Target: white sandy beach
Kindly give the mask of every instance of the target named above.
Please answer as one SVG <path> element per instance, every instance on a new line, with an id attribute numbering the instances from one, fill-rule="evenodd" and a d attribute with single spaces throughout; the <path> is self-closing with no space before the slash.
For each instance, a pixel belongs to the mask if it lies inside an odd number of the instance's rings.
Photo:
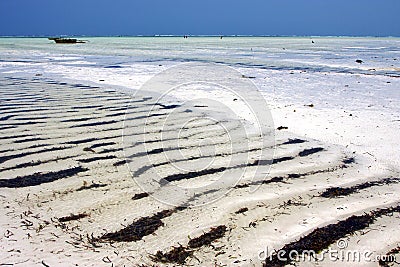
<path id="1" fill-rule="evenodd" d="M 5 59 L 0 62 L 0 193 L 0 266 L 261 266 L 265 262 L 258 258 L 260 251 L 293 248 L 292 243 L 306 238 L 308 243 L 323 249 L 337 249 L 337 240 L 346 240 L 346 250 L 371 252 L 372 261 L 339 261 L 340 266 L 379 266 L 376 255 L 395 255 L 400 260 L 399 249 L 400 155 L 398 143 L 400 128 L 400 81 L 398 73 L 399 52 L 388 49 L 380 61 L 369 62 L 370 53 L 351 50 L 351 41 L 342 41 L 355 59 L 362 57 L 366 64 L 356 64 L 351 56 L 334 62 L 316 59 L 318 70 L 298 69 L 295 61 L 310 64 L 314 62 L 299 52 L 296 46 L 280 59 L 283 50 L 276 44 L 274 60 L 286 66 L 279 69 L 242 66 L 232 66 L 258 87 L 262 95 L 267 103 L 273 119 L 275 131 L 270 160 L 274 159 L 264 173 L 254 174 L 259 146 L 255 135 L 243 140 L 239 134 L 236 120 L 228 120 L 225 125 L 233 138 L 228 139 L 223 130 L 201 118 L 201 108 L 175 114 L 172 121 L 165 122 L 175 108 L 155 104 L 154 92 L 140 90 L 132 96 L 150 78 L 175 65 L 177 61 L 131 62 L 117 56 L 90 54 L 85 58 L 82 51 L 58 51 L 45 52 L 40 46 L 14 50 L 6 45 L 0 46 L 0 53 Z M 192 198 L 164 191 L 173 200 L 183 205 L 171 206 L 145 193 L 136 181 L 158 182 L 155 174 L 170 180 L 172 186 L 199 187 L 223 177 L 236 177 L 244 172 L 244 177 L 222 197 L 206 205 L 191 206 L 214 198 L 220 193 L 203 188 Z M 174 96 L 181 99 L 217 97 L 225 103 L 231 100 L 221 90 L 180 91 Z M 185 129 L 183 141 L 175 138 L 160 140 L 160 132 L 177 133 L 191 117 L 197 117 Z M 175 168 L 177 161 L 166 158 L 168 150 L 181 152 L 187 159 L 182 161 L 191 171 Z M 326 258 L 320 261 L 295 262 L 300 266 L 333 266 L 339 263 Z M 234 41 L 226 45 L 228 53 L 244 53 L 246 41 L 241 39 L 236 50 Z M 215 159 L 203 173 L 194 171 L 206 157 Z M 383 44 L 368 40 L 354 40 L 372 49 Z M 396 47 L 400 43 L 398 39 L 384 39 L 382 43 Z M 105 68 L 115 61 L 120 61 L 121 68 Z M 256 62 L 264 59 L 261 52 L 253 57 Z M 249 162 L 242 162 L 241 153 L 247 153 Z M 21 55 L 28 52 L 33 56 L 25 60 Z M 289 42 L 305 45 L 302 39 Z M 138 143 L 144 138 L 148 143 L 144 146 Z M 318 229 L 335 239 L 321 235 Z M 266 266 L 280 266 L 268 261 Z M 200 52 L 189 57 L 202 57 Z M 147 124 L 146 132 L 140 125 Z M 342 222 L 346 227 L 335 227 Z M 206 46 L 201 40 L 198 46 Z M 97 46 L 95 37 L 91 42 Z M 330 241 L 322 245 L 321 240 Z"/>

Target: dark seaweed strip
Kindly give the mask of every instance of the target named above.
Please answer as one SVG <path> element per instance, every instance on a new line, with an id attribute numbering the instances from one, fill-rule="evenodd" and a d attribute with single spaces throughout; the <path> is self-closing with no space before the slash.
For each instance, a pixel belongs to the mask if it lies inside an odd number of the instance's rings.
<path id="1" fill-rule="evenodd" d="M 248 211 L 248 208 L 246 207 L 242 207 L 244 208 L 241 208 L 234 213 L 236 214 L 240 214 L 244 213 Z"/>
<path id="2" fill-rule="evenodd" d="M 102 107 L 97 109 L 98 110 L 116 111 L 120 111 L 132 109 L 136 109 L 143 106 L 139 105 L 133 106 L 129 106 L 129 102 L 124 101 L 122 102 L 115 102 L 109 105 L 105 106 Z"/>
<path id="3" fill-rule="evenodd" d="M 43 117 L 37 117 L 23 118 L 24 117 L 20 118 L 15 118 L 14 120 L 20 121 L 35 120 L 49 119 L 51 117 L 45 116 L 41 116 Z"/>
<path id="4" fill-rule="evenodd" d="M 132 200 L 138 200 L 149 196 L 149 194 L 144 192 L 145 193 L 141 193 L 135 194 L 132 198 Z"/>
<path id="5" fill-rule="evenodd" d="M 186 173 L 173 174 L 168 176 L 164 178 L 160 181 L 160 185 L 164 185 L 168 182 L 179 181 L 185 179 L 190 179 L 206 175 L 214 174 L 228 170 L 241 168 L 246 167 L 251 167 L 263 165 L 268 165 L 274 162 L 270 160 L 256 160 L 251 163 L 245 164 L 241 164 L 230 167 L 224 167 L 207 169 L 199 171 L 195 171 Z M 141 172 L 146 171 L 145 169 L 140 169 Z M 286 160 L 290 160 L 282 158 L 282 161 Z"/>
<path id="6" fill-rule="evenodd" d="M 230 167 L 224 167 L 208 169 L 203 170 L 199 171 L 195 171 L 186 173 L 182 173 L 170 175 L 162 179 L 160 182 L 161 185 L 165 185 L 168 182 L 179 181 L 179 180 L 195 178 L 201 176 L 213 174 L 221 172 L 232 169 L 247 167 L 251 167 L 265 165 L 274 164 L 285 161 L 292 160 L 295 158 L 291 157 L 283 157 L 278 159 L 270 160 L 256 160 L 251 163 L 245 164 L 241 164 Z M 293 174 L 289 174 L 287 178 L 299 178 L 301 175 Z M 150 168 L 142 168 L 135 172 L 136 175 L 139 170 L 139 174 L 144 172 Z M 311 174 L 308 173 L 303 175 L 305 176 Z M 293 177 L 297 175 L 299 177 Z"/>
<path id="7" fill-rule="evenodd" d="M 65 222 L 73 221 L 75 220 L 79 220 L 83 218 L 88 217 L 89 215 L 85 213 L 80 213 L 82 214 L 72 214 L 68 216 L 62 217 L 58 219 L 59 221 L 64 223 Z"/>
<path id="8" fill-rule="evenodd" d="M 300 254 L 307 250 L 312 250 L 318 253 L 327 248 L 332 244 L 342 238 L 357 231 L 365 228 L 372 224 L 374 220 L 371 216 L 367 215 L 360 216 L 352 216 L 346 219 L 335 224 L 331 224 L 329 225 L 315 230 L 309 234 L 301 238 L 297 241 L 288 244 L 283 247 L 280 251 L 288 253 L 292 251 L 296 251 L 300 253 Z M 266 259 L 264 266 L 284 266 L 289 264 L 292 262 L 287 256 L 287 258 L 280 256 L 284 259 L 278 259 L 277 255 L 274 255 Z"/>
<path id="9" fill-rule="evenodd" d="M 163 253 L 162 251 L 158 251 L 155 255 L 150 256 L 153 261 L 164 263 L 171 263 L 176 264 L 185 265 L 186 260 L 187 258 L 192 256 L 194 252 L 190 250 L 185 247 L 181 246 L 178 247 L 175 247 L 167 253 Z"/>
<path id="10" fill-rule="evenodd" d="M 159 148 L 153 149 L 148 151 L 140 152 L 130 155 L 130 157 L 139 157 L 149 155 L 159 154 L 164 152 L 171 151 L 180 150 L 183 148 L 177 147 L 166 147 L 164 148 Z M 174 161 L 173 163 L 181 161 L 184 161 L 197 159 L 210 157 L 225 156 L 234 155 L 232 154 L 248 153 L 258 151 L 262 149 L 260 148 L 255 148 L 244 151 L 246 152 L 241 151 L 229 153 L 220 153 L 215 155 L 196 157 L 192 157 L 188 159 Z M 193 146 L 186 146 L 185 149 L 196 148 L 199 146 L 195 145 Z M 213 144 L 214 145 L 223 145 L 228 144 L 225 142 L 222 142 Z M 161 163 L 157 165 L 155 164 L 154 166 L 164 165 L 171 162 L 164 162 L 166 163 Z M 134 147 L 140 143 L 136 143 L 131 147 Z M 147 142 L 147 141 L 144 143 L 153 143 L 151 142 Z M 168 141 L 166 140 L 160 140 L 163 141 Z"/>
<path id="11" fill-rule="evenodd" d="M 92 86 L 80 84 L 71 84 L 72 87 L 87 89 L 98 89 L 101 87 L 96 86 Z"/>
<path id="12" fill-rule="evenodd" d="M 320 197 L 329 198 L 333 198 L 342 196 L 346 196 L 352 194 L 361 190 L 376 186 L 389 185 L 387 184 L 399 183 L 400 179 L 398 178 L 387 178 L 377 181 L 373 181 L 364 183 L 349 187 L 345 188 L 339 187 L 335 187 L 329 188 L 323 192 L 320 196 Z"/>
<path id="13" fill-rule="evenodd" d="M 31 103 L 15 103 L 13 104 L 9 103 L 11 104 L 5 103 L 1 103 L 0 106 L 5 107 L 21 107 L 21 106 L 23 107 L 31 105 Z"/>
<path id="14" fill-rule="evenodd" d="M 25 109 L 15 110 L 4 112 L 2 113 L 27 113 L 39 111 L 50 111 L 50 109 L 46 108 L 38 108 L 34 109 Z"/>
<path id="15" fill-rule="evenodd" d="M 9 139 L 20 138 L 31 137 L 35 135 L 28 134 L 24 134 L 22 135 L 6 136 L 0 136 L 0 140 Z"/>
<path id="16" fill-rule="evenodd" d="M 6 116 L 2 117 L 1 116 L 0 121 L 5 121 L 11 118 L 17 116 L 15 115 L 8 115 Z"/>
<path id="17" fill-rule="evenodd" d="M 13 126 L 18 126 L 31 125 L 44 124 L 47 122 L 43 121 L 27 121 L 23 122 L 16 122 L 8 123 L 8 125 Z"/>
<path id="18" fill-rule="evenodd" d="M 157 213 L 152 216 L 144 217 L 138 219 L 128 226 L 118 231 L 110 233 L 105 234 L 102 236 L 96 239 L 96 241 L 100 241 L 117 242 L 132 242 L 140 240 L 145 236 L 152 234 L 160 227 L 165 224 L 161 221 L 162 219 L 170 216 L 178 210 L 176 209 L 171 210 L 164 210 Z"/>
<path id="19" fill-rule="evenodd" d="M 107 97 L 109 98 L 106 98 L 103 100 L 108 102 L 111 101 L 119 101 L 127 98 L 117 97 Z M 123 103 L 127 104 L 130 102 L 125 102 Z M 105 97 L 107 96 L 102 96 Z"/>
<path id="20" fill-rule="evenodd" d="M 94 118 L 92 117 L 88 118 L 78 118 L 70 119 L 62 120 L 59 122 L 79 122 L 86 121 Z"/>
<path id="21" fill-rule="evenodd" d="M 106 187 L 108 185 L 106 184 L 101 184 L 93 183 L 90 185 L 85 185 L 77 189 L 76 191 L 80 191 L 87 190 L 91 189 L 98 188 Z"/>
<path id="22" fill-rule="evenodd" d="M 114 145 L 117 143 L 113 142 L 104 142 L 106 143 L 101 143 L 95 144 L 89 147 L 91 148 L 89 149 L 93 149 L 106 146 Z"/>
<path id="23" fill-rule="evenodd" d="M 167 105 L 159 103 L 157 103 L 155 104 L 161 107 L 161 109 L 175 109 L 181 106 L 181 105 L 174 104 L 172 105 Z"/>
<path id="24" fill-rule="evenodd" d="M 128 107 L 130 108 L 126 107 L 104 107 L 97 110 L 117 111 L 121 111 L 130 109 L 134 109 L 138 107 Z"/>
<path id="25" fill-rule="evenodd" d="M 283 157 L 279 158 L 273 159 L 272 164 L 274 164 L 286 161 L 292 160 L 295 158 L 293 157 Z"/>
<path id="26" fill-rule="evenodd" d="M 109 149 L 105 149 L 101 151 L 97 152 L 100 154 L 112 153 L 117 152 L 123 151 L 123 149 L 121 148 L 113 148 Z"/>
<path id="27" fill-rule="evenodd" d="M 188 243 L 188 247 L 191 248 L 199 248 L 203 246 L 209 245 L 216 240 L 222 238 L 227 230 L 227 228 L 224 224 L 215 228 L 211 228 L 210 232 L 205 233 L 198 237 L 190 240 Z"/>
<path id="28" fill-rule="evenodd" d="M 114 159 L 117 157 L 113 155 L 109 155 L 107 156 L 100 156 L 91 158 L 79 159 L 78 161 L 82 163 L 90 163 L 96 161 L 103 160 Z"/>
<path id="29" fill-rule="evenodd" d="M 164 252 L 158 250 L 156 254 L 151 256 L 151 259 L 158 262 L 185 265 L 186 259 L 192 256 L 195 249 L 202 248 L 200 247 L 211 245 L 215 241 L 223 237 L 227 231 L 227 227 L 225 225 L 221 225 L 212 229 L 208 232 L 203 234 L 200 236 L 190 240 L 187 247 L 179 246 L 180 247 L 175 247 L 167 253 L 162 253 Z"/>
<path id="30" fill-rule="evenodd" d="M 263 184 L 280 183 L 285 183 L 285 177 L 274 177 L 268 180 L 259 181 L 251 183 L 241 184 L 235 186 L 234 188 L 237 189 L 246 188 L 250 186 L 251 185 Z"/>
<path id="31" fill-rule="evenodd" d="M 67 144 L 72 144 L 76 145 L 80 144 L 87 143 L 99 140 L 98 138 L 88 138 L 79 140 L 73 141 L 64 142 Z"/>
<path id="32" fill-rule="evenodd" d="M 19 188 L 40 185 L 44 183 L 49 183 L 58 180 L 73 176 L 80 173 L 89 170 L 78 165 L 78 167 L 68 169 L 55 172 L 43 173 L 45 174 L 39 173 L 25 176 L 21 176 L 11 179 L 0 179 L 0 187 L 15 188 Z"/>
<path id="33" fill-rule="evenodd" d="M 369 226 L 379 217 L 391 214 L 395 212 L 400 212 L 400 206 L 375 210 L 367 214 L 358 216 L 354 215 L 346 219 L 334 224 L 330 224 L 324 227 L 318 228 L 313 231 L 309 234 L 303 237 L 298 240 L 285 245 L 282 249 L 278 250 L 286 253 L 286 256 L 292 251 L 296 251 L 300 256 L 303 252 L 312 250 L 318 253 L 326 249 L 332 244 L 348 235 L 352 234 Z M 288 257 L 282 256 L 280 258 L 275 254 L 265 260 L 264 266 L 284 266 L 292 263 L 292 260 Z"/>
<path id="34" fill-rule="evenodd" d="M 157 114 L 152 114 L 137 116 L 138 117 L 126 118 L 125 120 L 129 121 L 132 120 L 147 119 L 145 118 L 155 117 L 169 115 L 166 113 L 155 113 Z"/>
<path id="35" fill-rule="evenodd" d="M 20 97 L 19 98 L 15 98 L 16 95 L 12 95 L 14 98 L 3 99 L 3 100 L 8 101 L 15 101 L 26 102 L 24 103 L 20 103 L 25 105 L 27 104 L 32 105 L 38 100 L 48 100 L 48 98 L 44 96 L 35 95 L 37 96 L 20 95 Z M 29 103 L 26 103 L 27 102 Z"/>
<path id="36" fill-rule="evenodd" d="M 126 160 L 123 160 L 113 163 L 113 166 L 117 167 L 118 166 L 124 165 L 128 162 Z"/>
<path id="37" fill-rule="evenodd" d="M 284 177 L 275 177 L 268 180 L 264 181 L 262 181 L 262 184 L 279 183 L 284 183 Z"/>
<path id="38" fill-rule="evenodd" d="M 48 140 L 45 138 L 35 137 L 37 138 L 31 138 L 19 140 L 14 140 L 13 143 L 23 143 L 37 141 Z"/>
<path id="39" fill-rule="evenodd" d="M 353 158 L 347 158 L 343 160 L 343 162 L 345 165 L 355 163 L 355 159 Z"/>
<path id="40" fill-rule="evenodd" d="M 207 169 L 199 171 L 195 171 L 186 173 L 182 173 L 170 175 L 164 178 L 160 181 L 160 185 L 164 185 L 168 183 L 167 182 L 179 181 L 179 180 L 195 178 L 201 176 L 213 174 L 225 171 L 228 168 L 224 167 L 219 167 L 221 168 L 215 168 Z"/>
<path id="41" fill-rule="evenodd" d="M 300 152 L 299 155 L 300 157 L 304 157 L 309 155 L 317 153 L 324 150 L 325 149 L 321 147 L 317 147 L 317 148 L 306 149 Z"/>
<path id="42" fill-rule="evenodd" d="M 126 112 L 119 112 L 121 113 L 108 114 L 103 117 L 111 117 L 122 116 L 126 115 Z"/>
<path id="43" fill-rule="evenodd" d="M 240 184 L 238 186 L 237 184 L 234 188 L 236 189 L 247 188 L 251 185 L 247 184 Z"/>
<path id="44" fill-rule="evenodd" d="M 112 124 L 120 122 L 120 121 L 113 120 L 111 121 L 104 121 L 89 123 L 82 124 L 76 125 L 72 125 L 71 128 L 87 127 L 96 126 Z"/>
<path id="45" fill-rule="evenodd" d="M 21 148 L 21 150 L 24 149 L 28 149 L 37 148 L 49 146 L 52 144 L 48 144 L 44 143 L 42 144 L 35 144 L 25 148 Z"/>
<path id="46" fill-rule="evenodd" d="M 27 79 L 16 77 L 4 77 L 5 80 L 20 81 L 22 82 L 18 83 L 15 84 L 24 84 L 26 83 L 21 81 L 27 81 Z M 12 61 L 15 62 L 19 62 L 17 61 Z"/>
<path id="47" fill-rule="evenodd" d="M 2 111 L 6 110 L 6 111 L 11 109 L 7 107 L 0 107 L 0 111 Z M 13 116 L 13 115 L 12 114 L 12 116 Z"/>
<path id="48" fill-rule="evenodd" d="M 306 142 L 305 140 L 294 138 L 296 139 L 290 139 L 287 141 L 283 143 L 282 144 L 282 145 L 293 144 L 298 144 Z"/>
<path id="49" fill-rule="evenodd" d="M 12 159 L 20 158 L 25 156 L 47 152 L 57 151 L 67 149 L 71 147 L 51 147 L 53 148 L 48 148 L 36 151 L 23 152 L 23 153 L 16 154 L 4 156 L 0 156 L 0 164 Z"/>
<path id="50" fill-rule="evenodd" d="M 0 150 L 0 154 L 14 151 L 14 149 L 6 149 L 4 150 Z"/>
<path id="51" fill-rule="evenodd" d="M 117 138 L 120 136 L 107 136 L 109 137 L 95 138 L 89 138 L 77 140 L 65 142 L 65 144 L 77 145 L 86 143 L 90 143 L 95 141 L 99 141 L 111 139 Z M 120 130 L 120 128 L 115 128 L 113 129 L 105 130 L 103 129 L 99 131 L 94 131 L 90 133 L 102 132 L 109 131 Z"/>
<path id="52" fill-rule="evenodd" d="M 177 138 L 164 138 L 166 139 L 156 140 L 147 140 L 143 142 L 136 142 L 132 147 L 142 144 L 171 141 L 178 140 Z M 209 126 L 218 125 L 215 123 L 210 123 L 212 124 L 198 125 L 195 126 L 189 128 L 192 129 L 200 128 Z M 203 131 L 205 132 L 200 132 L 192 133 L 192 134 L 182 138 L 187 139 L 188 139 L 193 136 L 207 132 L 208 131 Z M 141 132 L 137 133 L 128 134 L 125 136 L 132 136 L 143 135 L 143 132 Z M 150 131 L 145 133 L 146 134 L 151 134 L 156 133 L 154 134 L 158 134 L 161 132 L 158 130 L 154 131 Z M 162 132 L 173 132 L 178 130 L 176 127 L 175 129 L 165 130 Z M 214 133 L 213 137 L 223 136 L 222 135 L 224 134 L 215 135 Z M 189 129 L 188 127 L 179 128 L 182 130 L 183 129 Z M 173 149 L 178 149 L 176 148 L 170 148 Z"/>
<path id="53" fill-rule="evenodd" d="M 154 150 L 139 152 L 131 155 L 129 156 L 134 158 L 136 157 L 140 157 L 148 155 L 152 155 L 162 153 L 166 151 L 174 150 L 178 150 L 180 148 L 158 148 L 156 149 L 152 149 Z"/>
<path id="54" fill-rule="evenodd" d="M 252 185 L 266 184 L 273 183 L 285 183 L 285 179 L 292 179 L 322 173 L 332 172 L 340 168 L 345 168 L 348 166 L 344 163 L 342 164 L 334 167 L 321 170 L 312 171 L 298 174 L 296 173 L 289 174 L 283 177 L 275 177 L 271 179 L 262 181 L 257 181 L 249 183 L 236 185 L 235 188 L 246 188 Z M 347 161 L 346 158 L 343 162 Z"/>
<path id="55" fill-rule="evenodd" d="M 1 125 L 0 130 L 5 130 L 18 128 L 15 126 L 2 126 Z"/>
<path id="56" fill-rule="evenodd" d="M 24 163 L 18 164 L 14 166 L 1 169 L 0 168 L 0 172 L 5 171 L 17 169 L 29 167 L 36 166 L 47 163 L 62 160 L 73 158 L 73 156 L 67 156 L 65 157 L 60 157 L 47 160 L 43 160 L 35 161 Z"/>
<path id="57" fill-rule="evenodd" d="M 91 105 L 87 106 L 79 106 L 71 107 L 71 109 L 79 109 L 77 110 L 84 109 L 93 109 L 103 107 L 102 105 Z"/>
<path id="58" fill-rule="evenodd" d="M 31 125 L 44 124 L 47 122 L 35 121 L 28 121 L 24 122 L 18 122 L 8 123 L 8 125 L 13 126 L 18 126 Z"/>

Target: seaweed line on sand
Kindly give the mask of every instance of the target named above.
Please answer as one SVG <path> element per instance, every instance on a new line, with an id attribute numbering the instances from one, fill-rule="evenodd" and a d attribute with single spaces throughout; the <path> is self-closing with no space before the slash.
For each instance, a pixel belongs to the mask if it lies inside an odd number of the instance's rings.
<path id="1" fill-rule="evenodd" d="M 217 227 L 211 228 L 211 230 L 195 238 L 189 240 L 188 245 L 185 247 L 181 245 L 178 247 L 174 247 L 169 251 L 165 253 L 161 251 L 157 251 L 156 254 L 149 256 L 154 261 L 164 263 L 181 264 L 181 265 L 185 264 L 187 258 L 192 256 L 195 250 L 205 246 L 211 245 L 215 241 L 223 237 L 228 229 L 225 225 L 221 225 Z"/>
<path id="2" fill-rule="evenodd" d="M 78 165 L 78 167 L 75 167 L 54 172 L 42 173 L 37 173 L 25 176 L 19 176 L 15 178 L 9 179 L 0 179 L 0 188 L 2 187 L 13 188 L 17 188 L 33 186 L 39 185 L 45 183 L 49 183 L 61 179 L 73 176 L 80 173 L 89 170 Z"/>
<path id="3" fill-rule="evenodd" d="M 332 187 L 327 189 L 322 193 L 318 196 L 328 198 L 334 198 L 343 196 L 347 196 L 361 190 L 376 186 L 380 186 L 392 184 L 400 182 L 400 178 L 385 178 L 385 179 L 374 181 L 367 182 L 349 187 Z"/>
<path id="4" fill-rule="evenodd" d="M 354 215 L 338 222 L 314 230 L 310 233 L 296 241 L 287 244 L 279 250 L 288 253 L 295 250 L 300 255 L 305 251 L 314 251 L 315 253 L 319 253 L 328 248 L 332 244 L 340 239 L 352 234 L 369 226 L 378 218 L 384 216 L 393 214 L 395 212 L 400 212 L 400 206 L 392 207 L 374 210 L 363 215 Z M 291 259 L 279 257 L 277 254 L 273 254 L 264 261 L 264 266 L 284 266 L 293 263 Z"/>

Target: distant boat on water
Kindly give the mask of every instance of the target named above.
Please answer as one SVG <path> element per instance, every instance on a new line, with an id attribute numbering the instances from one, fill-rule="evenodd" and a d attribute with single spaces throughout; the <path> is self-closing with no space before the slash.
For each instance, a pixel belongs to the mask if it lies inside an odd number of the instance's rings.
<path id="1" fill-rule="evenodd" d="M 70 44 L 82 43 L 86 43 L 86 41 L 76 39 L 72 38 L 47 38 L 50 40 L 55 41 L 55 43 Z"/>

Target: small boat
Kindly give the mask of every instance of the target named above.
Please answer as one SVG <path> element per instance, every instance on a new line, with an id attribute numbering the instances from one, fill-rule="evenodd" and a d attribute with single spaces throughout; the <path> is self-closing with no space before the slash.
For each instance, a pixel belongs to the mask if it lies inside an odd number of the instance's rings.
<path id="1" fill-rule="evenodd" d="M 55 41 L 55 43 L 70 44 L 82 43 L 86 43 L 86 41 L 70 38 L 49 38 L 47 39 Z"/>

